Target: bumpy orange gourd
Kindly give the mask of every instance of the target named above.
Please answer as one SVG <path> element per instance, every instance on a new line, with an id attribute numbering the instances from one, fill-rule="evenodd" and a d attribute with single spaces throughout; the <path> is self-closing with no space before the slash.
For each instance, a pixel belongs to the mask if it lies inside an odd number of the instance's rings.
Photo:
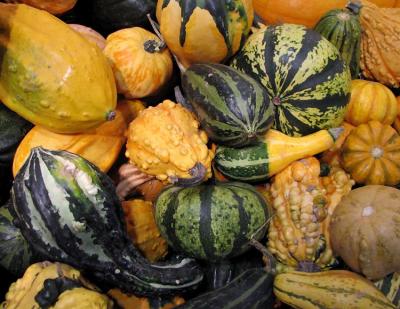
<path id="1" fill-rule="evenodd" d="M 168 247 L 166 240 L 160 236 L 160 232 L 155 222 L 153 206 L 151 202 L 136 199 L 122 202 L 128 234 L 136 246 L 143 254 L 148 259 L 153 262 L 161 259 L 167 255 Z"/>
<path id="2" fill-rule="evenodd" d="M 141 98 L 155 94 L 171 77 L 173 69 L 172 57 L 165 45 L 156 35 L 144 29 L 137 27 L 120 30 L 111 34 L 107 38 L 107 43 L 104 52 L 112 66 L 114 74 L 117 84 L 118 92 L 129 98 Z"/>
<path id="3" fill-rule="evenodd" d="M 355 126 L 368 122 L 372 120 L 376 120 L 384 124 L 392 125 L 398 113 L 396 97 L 390 89 L 381 83 L 363 80 L 353 80 L 351 86 L 351 98 L 346 110 L 345 119 L 346 121 Z"/>
<path id="4" fill-rule="evenodd" d="M 108 295 L 112 297 L 118 304 L 122 309 L 171 309 L 177 307 L 185 302 L 183 298 L 175 296 L 169 301 L 165 301 L 167 300 L 162 301 L 157 299 L 151 299 L 123 293 L 123 292 L 118 289 L 113 289 L 108 291 Z"/>
<path id="5" fill-rule="evenodd" d="M 366 78 L 371 79 L 392 87 L 400 87 L 400 33 L 399 29 L 400 19 L 400 8 L 382 9 L 367 1 L 362 1 L 362 7 L 360 15 L 360 22 L 362 27 L 361 52 L 361 60 L 360 64 L 363 74 Z"/>
<path id="6" fill-rule="evenodd" d="M 397 97 L 396 99 L 397 103 L 397 107 L 398 113 L 395 120 L 393 125 L 397 132 L 400 133 L 400 97 Z"/>
<path id="7" fill-rule="evenodd" d="M 391 273 L 400 271 L 400 239 L 399 235 L 400 225 L 400 190 L 390 187 L 378 185 L 371 185 L 355 189 L 347 196 L 343 199 L 333 213 L 330 228 L 332 246 L 336 254 L 342 257 L 344 261 L 352 270 L 362 273 L 368 278 L 374 280 L 379 280 Z"/>
<path id="8" fill-rule="evenodd" d="M 358 184 L 390 185 L 397 185 L 400 181 L 400 137 L 394 129 L 388 125 L 384 125 L 377 121 L 372 121 L 367 124 L 363 124 L 354 129 L 347 138 L 342 149 L 342 163 L 344 168 Z"/>
<path id="9" fill-rule="evenodd" d="M 112 121 L 106 122 L 97 128 L 81 134 L 60 134 L 49 131 L 43 127 L 37 126 L 30 130 L 21 142 L 16 151 L 13 162 L 13 173 L 14 178 L 28 157 L 32 148 L 39 146 L 52 150 L 65 150 L 80 155 L 94 164 L 103 172 L 107 172 L 116 160 L 126 140 L 126 133 L 129 123 L 136 115 L 131 111 L 136 108 L 140 110 L 145 108 L 142 102 L 136 101 L 119 103 L 116 113 L 116 118 Z"/>
<path id="10" fill-rule="evenodd" d="M 68 11 L 74 7 L 77 1 L 78 0 L 7 0 L 4 2 L 13 3 L 23 3 L 34 7 L 40 9 L 45 10 L 53 14 L 60 14 L 64 13 Z"/>
<path id="11" fill-rule="evenodd" d="M 322 0 L 324 1 L 316 0 L 253 0 L 253 3 L 256 14 L 260 16 L 267 24 L 282 23 L 289 23 L 302 24 L 312 29 L 324 14 L 333 9 L 340 9 L 345 7 L 349 0 Z M 374 3 L 382 7 L 400 7 L 400 0 L 370 0 Z"/>
<path id="12" fill-rule="evenodd" d="M 346 173 L 340 167 L 333 167 L 328 177 L 320 177 L 320 164 L 316 158 L 310 157 L 293 163 L 274 177 L 269 188 L 269 193 L 265 194 L 268 200 L 271 200 L 275 213 L 270 224 L 268 235 L 268 248 L 282 264 L 304 271 L 330 267 L 336 262 L 330 245 L 330 236 L 328 230 L 331 214 L 343 196 L 349 193 L 354 183 Z"/>
<path id="13" fill-rule="evenodd" d="M 150 107 L 141 112 L 139 116 L 130 124 L 128 138 L 126 154 L 130 161 L 145 173 L 156 176 L 156 178 L 167 183 L 192 184 L 198 183 L 211 177 L 211 162 L 214 156 L 214 152 L 207 148 L 208 137 L 205 132 L 199 129 L 199 123 L 195 118 L 193 114 L 180 105 L 168 100 L 166 100 L 155 107 Z"/>

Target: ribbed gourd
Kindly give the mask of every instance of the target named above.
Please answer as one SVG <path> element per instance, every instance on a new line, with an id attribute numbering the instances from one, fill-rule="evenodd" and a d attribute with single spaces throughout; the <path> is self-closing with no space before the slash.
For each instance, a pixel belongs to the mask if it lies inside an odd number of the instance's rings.
<path id="1" fill-rule="evenodd" d="M 165 262 L 161 265 L 149 263 L 132 243 L 125 231 L 123 211 L 111 179 L 88 161 L 77 155 L 64 151 L 50 151 L 39 147 L 32 150 L 29 158 L 15 178 L 12 191 L 13 204 L 10 209 L 23 235 L 37 252 L 44 258 L 65 263 L 88 272 L 100 281 L 138 295 L 172 295 L 196 288 L 203 278 L 200 268 L 195 261 L 181 256 L 170 263 Z"/>
<path id="2" fill-rule="evenodd" d="M 1 67 L 0 78 L 0 100 L 9 108 L 27 120 L 57 133 L 78 133 L 98 126 L 102 123 L 115 117 L 115 109 L 117 101 L 116 88 L 111 68 L 101 50 L 60 20 L 49 13 L 23 4 L 0 4 L 0 50 L 0 63 Z"/>
<path id="3" fill-rule="evenodd" d="M 398 308 L 400 308 L 400 274 L 399 272 L 395 272 L 378 281 L 374 283 L 377 288 Z"/>
<path id="4" fill-rule="evenodd" d="M 131 163 L 135 165 L 145 173 L 151 175 L 164 182 L 193 185 L 201 182 L 211 177 L 211 162 L 214 156 L 214 152 L 207 148 L 208 137 L 205 132 L 199 129 L 199 123 L 191 112 L 180 105 L 166 99 L 164 102 L 159 104 L 155 107 L 150 107 L 145 110 L 130 124 L 129 129 L 126 155 L 129 159 Z"/>
<path id="5" fill-rule="evenodd" d="M 355 3 L 350 3 L 346 9 L 335 9 L 328 12 L 322 17 L 313 29 L 330 41 L 333 45 L 337 47 L 343 59 L 347 64 L 349 66 L 352 77 L 356 79 L 359 75 L 360 67 L 360 55 L 361 33 L 362 31 L 358 15 L 361 7 Z"/>
<path id="6" fill-rule="evenodd" d="M 245 41 L 249 33 L 253 22 L 254 14 L 251 0 L 234 0 L 230 1 L 210 0 L 158 0 L 157 5 L 157 18 L 160 25 L 160 31 L 169 48 L 178 58 L 184 67 L 188 67 L 192 64 L 197 63 L 219 63 L 227 60 L 239 50 Z"/>
<path id="7" fill-rule="evenodd" d="M 400 87 L 400 32 L 398 26 L 400 22 L 400 8 L 381 8 L 370 2 L 363 0 L 360 16 L 361 25 L 363 30 L 361 44 L 361 67 L 363 75 L 368 79 L 375 80 L 388 86 L 397 88 Z"/>
<path id="8" fill-rule="evenodd" d="M 331 214 L 343 196 L 350 192 L 354 182 L 340 167 L 333 167 L 328 176 L 320 178 L 320 163 L 316 158 L 310 157 L 293 163 L 273 178 L 269 189 L 269 193 L 275 213 L 270 224 L 268 234 L 268 250 L 283 264 L 304 271 L 313 271 L 332 267 L 336 262 L 330 243 L 329 227 Z"/>
<path id="9" fill-rule="evenodd" d="M 326 39 L 318 33 L 302 26 L 290 24 L 280 24 L 266 27 L 252 34 L 248 39 L 243 47 L 233 58 L 231 66 L 259 81 L 266 89 L 271 101 L 275 106 L 275 119 L 274 128 L 289 136 L 304 136 L 320 130 L 338 127 L 343 121 L 347 104 L 350 97 L 351 75 L 348 67 L 342 59 L 338 50 Z"/>
<path id="10" fill-rule="evenodd" d="M 154 209 L 151 202 L 136 199 L 122 202 L 122 206 L 124 211 L 124 215 L 128 234 L 137 248 L 142 252 L 144 256 L 152 262 L 162 259 L 168 252 L 168 246 L 166 240 L 160 236 L 160 232 L 156 224 L 154 216 Z"/>
<path id="11" fill-rule="evenodd" d="M 3 309 L 36 308 L 63 309 L 75 308 L 78 309 L 109 309 L 113 308 L 113 302 L 105 295 L 100 293 L 98 289 L 84 278 L 78 270 L 65 264 L 59 263 L 42 262 L 33 264 L 25 271 L 24 276 L 11 285 L 6 295 L 5 300 L 0 306 Z"/>

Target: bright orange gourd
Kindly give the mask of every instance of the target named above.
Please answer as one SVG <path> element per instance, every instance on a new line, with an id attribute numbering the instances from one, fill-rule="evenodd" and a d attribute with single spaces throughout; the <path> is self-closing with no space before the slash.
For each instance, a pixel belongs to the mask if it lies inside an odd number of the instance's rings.
<path id="1" fill-rule="evenodd" d="M 393 125 L 395 129 L 396 129 L 399 134 L 400 132 L 400 96 L 396 98 L 397 102 L 398 113 L 395 120 Z"/>
<path id="2" fill-rule="evenodd" d="M 333 9 L 344 8 L 349 1 L 350 0 L 253 0 L 253 4 L 255 12 L 258 15 L 268 24 L 279 23 L 292 23 L 305 25 L 311 28 L 315 26 L 315 25 L 324 14 Z M 372 0 L 372 2 L 382 7 L 400 7 L 400 0 Z"/>
<path id="3" fill-rule="evenodd" d="M 392 91 L 383 84 L 375 82 L 363 80 L 353 80 L 351 87 L 351 98 L 346 110 L 345 119 L 347 122 L 355 126 L 365 123 L 367 123 L 372 120 L 376 120 L 384 124 L 392 125 L 398 113 L 396 98 Z"/>
<path id="4" fill-rule="evenodd" d="M 45 10 L 53 14 L 60 14 L 64 13 L 68 11 L 74 7 L 77 1 L 78 0 L 7 0 L 4 2 L 13 3 L 21 3 L 29 5 L 39 9 Z"/>

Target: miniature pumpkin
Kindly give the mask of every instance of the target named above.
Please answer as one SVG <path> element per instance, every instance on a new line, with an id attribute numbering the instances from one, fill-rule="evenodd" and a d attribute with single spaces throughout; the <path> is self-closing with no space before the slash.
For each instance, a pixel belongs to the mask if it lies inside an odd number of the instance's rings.
<path id="1" fill-rule="evenodd" d="M 165 45 L 157 36 L 150 32 L 139 27 L 120 30 L 111 34 L 107 38 L 107 43 L 104 52 L 112 66 L 117 85 L 118 92 L 129 98 L 141 98 L 155 94 L 171 77 L 173 69 L 172 57 Z"/>
<path id="2" fill-rule="evenodd" d="M 69 26 L 81 34 L 90 41 L 94 43 L 102 50 L 105 48 L 106 43 L 106 39 L 100 34 L 94 30 L 90 28 L 83 25 L 77 24 L 69 24 Z"/>
<path id="3" fill-rule="evenodd" d="M 351 98 L 346 111 L 345 120 L 351 124 L 357 126 L 361 124 L 366 123 L 372 120 L 376 120 L 384 124 L 392 125 L 397 115 L 397 103 L 396 98 L 392 91 L 384 85 L 376 82 L 361 80 L 353 80 L 351 86 Z"/>
<path id="4" fill-rule="evenodd" d="M 160 30 L 162 35 L 171 51 L 176 55 L 185 68 L 195 63 L 219 63 L 228 59 L 240 49 L 250 31 L 254 16 L 252 2 L 252 0 L 235 0 L 231 1 L 209 0 L 204 1 L 188 0 L 183 1 L 179 0 L 158 0 L 157 7 L 157 18 L 160 25 Z"/>
<path id="5" fill-rule="evenodd" d="M 101 125 L 97 128 L 80 134 L 60 134 L 49 131 L 43 127 L 37 126 L 30 130 L 19 145 L 15 154 L 13 162 L 13 173 L 14 178 L 28 157 L 32 148 L 39 146 L 52 150 L 65 150 L 80 155 L 94 164 L 106 173 L 117 159 L 122 148 L 126 140 L 126 132 L 129 123 L 134 115 L 129 116 L 128 109 L 130 109 L 129 104 L 138 105 L 144 108 L 143 104 L 139 101 L 120 103 L 117 109 L 115 119 Z"/>
<path id="6" fill-rule="evenodd" d="M 393 125 L 395 129 L 396 129 L 399 134 L 400 132 L 400 96 L 396 98 L 397 102 L 397 109 L 398 113 L 395 120 Z"/>
<path id="7" fill-rule="evenodd" d="M 395 188 L 377 185 L 369 185 L 354 190 L 342 200 L 333 213 L 330 228 L 332 246 L 335 253 L 341 257 L 348 266 L 353 270 L 361 273 L 370 279 L 375 280 L 381 279 L 390 273 L 400 271 L 400 238 L 398 232 L 400 228 L 400 191 Z"/>
<path id="8" fill-rule="evenodd" d="M 342 149 L 342 161 L 344 169 L 348 172 L 355 181 L 360 184 L 393 185 L 400 183 L 400 137 L 394 129 L 388 125 L 384 125 L 377 121 L 372 121 L 368 123 L 360 125 L 350 133 L 345 142 Z"/>
<path id="9" fill-rule="evenodd" d="M 99 293 L 96 287 L 87 281 L 81 275 L 79 271 L 65 264 L 57 263 L 43 262 L 34 264 L 27 268 L 23 276 L 11 285 L 6 295 L 5 300 L 0 306 L 4 309 L 33 308 L 67 309 L 67 308 L 86 309 L 109 309 L 113 308 L 113 302 L 105 295 Z"/>
<path id="10" fill-rule="evenodd" d="M 340 9 L 345 7 L 349 0 L 326 0 L 322 1 L 316 0 L 281 0 L 277 1 L 269 0 L 254 0 L 253 2 L 255 13 L 261 17 L 267 24 L 286 23 L 290 23 L 301 24 L 311 28 L 315 26 L 315 25 L 324 14 L 333 9 Z M 374 3 L 382 7 L 400 7 L 400 0 L 370 0 Z"/>
<path id="11" fill-rule="evenodd" d="M 332 266 L 336 263 L 330 244 L 330 236 L 328 230 L 331 214 L 343 196 L 350 191 L 354 183 L 346 173 L 337 166 L 332 169 L 329 176 L 320 178 L 320 163 L 314 156 L 293 163 L 274 177 L 269 188 L 269 194 L 264 194 L 272 203 L 275 213 L 270 224 L 268 236 L 268 248 L 282 264 L 296 268 L 303 271 L 314 271 Z"/>
<path id="12" fill-rule="evenodd" d="M 166 240 L 160 236 L 160 232 L 156 224 L 154 216 L 154 211 L 152 203 L 138 199 L 127 201 L 122 202 L 127 230 L 128 234 L 137 248 L 142 252 L 144 256 L 152 262 L 157 261 L 166 256 L 168 248 Z"/>
<path id="13" fill-rule="evenodd" d="M 392 87 L 400 87 L 400 33 L 399 29 L 400 17 L 400 8 L 382 9 L 378 7 L 374 4 L 367 1 L 362 1 L 363 6 L 360 15 L 360 22 L 362 27 L 361 52 L 361 61 L 360 65 L 364 76 L 368 79 L 371 79 Z"/>
<path id="14" fill-rule="evenodd" d="M 141 112 L 139 116 L 130 124 L 128 138 L 126 154 L 130 161 L 145 173 L 156 176 L 156 178 L 164 182 L 177 183 L 183 185 L 199 183 L 211 177 L 211 162 L 215 153 L 207 148 L 208 137 L 205 132 L 199 129 L 199 123 L 190 112 L 180 105 L 168 100 L 166 100 L 155 107 L 150 107 Z"/>
<path id="15" fill-rule="evenodd" d="M 75 5 L 77 1 L 78 0 L 7 0 L 3 2 L 14 3 L 23 3 L 39 9 L 45 10 L 49 12 L 49 13 L 56 14 L 56 15 L 64 13 L 72 9 Z"/>
<path id="16" fill-rule="evenodd" d="M 151 298 L 138 297 L 134 295 L 128 294 L 123 293 L 120 289 L 112 289 L 108 291 L 108 295 L 114 299 L 122 309 L 171 309 L 177 307 L 185 302 L 183 298 L 175 296 L 171 299 Z"/>

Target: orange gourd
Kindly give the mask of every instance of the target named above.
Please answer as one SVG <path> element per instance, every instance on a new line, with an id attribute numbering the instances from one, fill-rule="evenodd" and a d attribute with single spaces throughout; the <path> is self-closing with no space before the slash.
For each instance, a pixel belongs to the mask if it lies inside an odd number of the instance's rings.
<path id="1" fill-rule="evenodd" d="M 78 0 L 7 0 L 4 2 L 13 3 L 23 3 L 31 6 L 36 8 L 48 11 L 48 12 L 56 15 L 64 13 L 68 11 L 74 7 L 77 1 Z"/>
<path id="2" fill-rule="evenodd" d="M 370 185 L 397 185 L 400 181 L 400 137 L 395 130 L 391 126 L 382 124 L 377 121 L 373 121 L 359 126 L 350 133 L 345 142 L 342 149 L 342 163 L 344 168 L 357 183 Z"/>
<path id="3" fill-rule="evenodd" d="M 165 45 L 156 35 L 144 29 L 137 27 L 120 30 L 111 34 L 107 37 L 107 41 L 104 53 L 111 64 L 117 84 L 118 92 L 129 98 L 141 98 L 156 94 L 161 88 L 171 78 L 173 69 L 172 57 Z"/>
<path id="4" fill-rule="evenodd" d="M 138 101 L 127 101 L 119 104 L 116 113 L 115 120 L 104 123 L 97 128 L 80 134 L 60 134 L 49 131 L 43 127 L 37 126 L 30 130 L 21 142 L 16 151 L 13 162 L 13 173 L 14 178 L 28 157 L 32 148 L 39 146 L 52 150 L 66 150 L 76 154 L 80 155 L 94 164 L 104 172 L 108 171 L 116 160 L 126 140 L 126 132 L 129 123 L 135 116 L 135 112 L 144 108 L 143 102 Z"/>
<path id="5" fill-rule="evenodd" d="M 258 15 L 268 24 L 281 23 L 290 23 L 301 24 L 311 28 L 315 26 L 316 24 L 324 14 L 333 9 L 337 9 L 344 8 L 349 1 L 350 0 L 253 0 L 253 4 L 255 12 Z M 371 0 L 381 7 L 400 7 L 400 0 Z"/>
<path id="6" fill-rule="evenodd" d="M 397 102 L 397 107 L 398 113 L 395 120 L 393 125 L 395 129 L 396 129 L 399 134 L 400 132 L 400 96 L 396 98 Z"/>
<path id="7" fill-rule="evenodd" d="M 384 124 L 392 125 L 397 115 L 397 103 L 396 98 L 392 91 L 384 85 L 376 82 L 361 80 L 353 80 L 351 86 L 351 98 L 346 110 L 345 121 L 355 126 L 368 122 L 372 120 L 376 120 Z"/>

